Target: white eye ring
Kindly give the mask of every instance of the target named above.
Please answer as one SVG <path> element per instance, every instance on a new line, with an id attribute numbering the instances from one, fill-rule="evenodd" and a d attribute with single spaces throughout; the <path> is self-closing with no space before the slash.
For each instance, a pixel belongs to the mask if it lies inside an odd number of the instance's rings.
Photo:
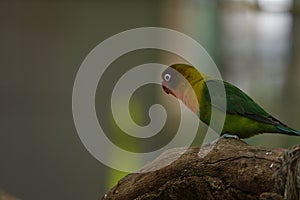
<path id="1" fill-rule="evenodd" d="M 167 73 L 167 74 L 164 75 L 165 82 L 166 81 L 170 81 L 171 77 L 171 75 Z"/>

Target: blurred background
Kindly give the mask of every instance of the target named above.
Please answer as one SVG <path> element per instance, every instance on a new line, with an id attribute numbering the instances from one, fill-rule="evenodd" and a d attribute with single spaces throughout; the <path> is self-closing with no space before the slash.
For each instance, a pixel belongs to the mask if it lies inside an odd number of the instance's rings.
<path id="1" fill-rule="evenodd" d="M 80 141 L 75 128 L 72 115 L 72 88 L 77 71 L 85 57 L 94 47 L 107 38 L 122 31 L 137 27 L 154 26 L 170 28 L 186 34 L 198 41 L 209 53 L 222 73 L 223 79 L 236 85 L 246 92 L 269 112 L 295 129 L 300 129 L 300 49 L 300 3 L 296 0 L 225 0 L 221 1 L 190 0 L 182 1 L 178 0 L 148 1 L 144 0 L 94 1 L 15 1 L 1 0 L 0 5 L 0 83 L 1 94 L 0 131 L 1 135 L 0 146 L 0 187 L 22 199 L 74 199 L 96 199 L 104 194 L 125 173 L 110 169 L 92 157 Z M 110 74 L 115 74 L 113 78 L 117 80 L 122 72 L 140 64 L 152 62 L 171 64 L 177 59 L 175 55 L 152 50 L 131 52 L 112 63 L 111 72 L 107 72 L 106 82 L 102 87 L 105 91 L 98 89 L 96 99 L 97 113 L 107 112 L 107 100 L 101 98 L 114 86 L 109 82 Z M 139 144 L 123 135 L 117 137 L 118 132 L 109 113 L 103 122 L 110 130 L 110 139 L 123 148 L 137 152 L 147 151 L 150 147 L 163 145 L 162 141 L 166 142 L 170 139 L 167 135 L 164 140 L 152 140 L 150 144 Z M 300 138 L 280 135 L 263 134 L 246 140 L 249 144 L 285 148 L 300 142 Z M 137 93 L 137 98 L 131 103 L 133 119 L 142 125 L 149 121 L 145 116 L 150 103 L 142 100 L 150 97 L 143 93 L 141 88 Z M 149 91 L 156 92 L 150 99 L 164 95 L 158 86 Z M 170 118 L 171 128 L 176 128 L 176 119 Z M 118 154 L 111 157 L 118 162 Z M 200 134 L 207 127 L 203 126 L 199 130 Z M 193 145 L 198 144 L 196 139 Z"/>

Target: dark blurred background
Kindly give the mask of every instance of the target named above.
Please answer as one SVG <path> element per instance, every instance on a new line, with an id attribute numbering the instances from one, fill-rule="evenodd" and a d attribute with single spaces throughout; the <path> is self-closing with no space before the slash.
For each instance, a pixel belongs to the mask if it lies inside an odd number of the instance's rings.
<path id="1" fill-rule="evenodd" d="M 1 137 L 0 144 L 0 187 L 22 199 L 43 200 L 58 199 L 96 199 L 107 191 L 124 173 L 107 168 L 91 156 L 80 141 L 75 128 L 72 115 L 72 90 L 75 77 L 80 65 L 89 52 L 97 45 L 108 37 L 128 29 L 147 26 L 156 26 L 169 28 L 180 31 L 197 40 L 210 54 L 222 73 L 223 79 L 236 85 L 247 93 L 273 115 L 296 129 L 300 129 L 300 42 L 300 5 L 298 0 L 235 0 L 230 1 L 192 0 L 182 1 L 178 0 L 148 1 L 144 0 L 94 1 L 15 1 L 1 0 L 0 5 L 0 87 L 1 91 L 0 128 Z M 281 135 L 264 134 L 245 140 L 251 144 L 285 148 L 300 142 L 300 138 Z M 128 65 L 160 61 L 163 56 L 158 56 L 156 52 L 146 51 L 138 56 L 132 56 L 114 65 Z M 172 63 L 172 59 L 166 55 L 163 59 Z M 96 105 L 100 108 L 108 105 Z"/>

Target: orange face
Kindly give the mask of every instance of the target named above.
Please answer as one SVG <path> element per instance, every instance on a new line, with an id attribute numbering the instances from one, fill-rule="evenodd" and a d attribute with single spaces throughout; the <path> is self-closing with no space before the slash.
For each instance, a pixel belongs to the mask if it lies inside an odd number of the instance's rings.
<path id="1" fill-rule="evenodd" d="M 173 67 L 168 67 L 162 74 L 162 87 L 165 92 L 172 95 L 178 99 L 179 99 L 196 114 L 199 113 L 199 106 L 197 98 L 192 87 L 185 76 L 184 76 L 176 69 L 171 68 Z"/>

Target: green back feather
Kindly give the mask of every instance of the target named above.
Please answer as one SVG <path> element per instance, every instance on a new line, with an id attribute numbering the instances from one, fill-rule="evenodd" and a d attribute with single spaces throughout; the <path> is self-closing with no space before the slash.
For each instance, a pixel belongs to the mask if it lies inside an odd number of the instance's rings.
<path id="1" fill-rule="evenodd" d="M 233 114 L 237 114 L 254 120 L 272 125 L 281 126 L 287 126 L 278 120 L 273 117 L 269 114 L 262 108 L 252 99 L 246 94 L 238 88 L 233 85 L 229 83 L 216 80 L 210 80 L 206 82 L 205 87 L 203 91 L 203 98 L 207 101 L 211 103 L 211 97 L 208 88 L 212 90 L 216 87 L 223 83 L 225 88 L 226 93 L 226 97 L 223 96 L 222 93 L 214 93 L 213 96 L 214 101 L 212 106 L 221 110 L 224 111 L 220 106 L 225 97 L 226 98 L 227 104 L 226 113 Z"/>

